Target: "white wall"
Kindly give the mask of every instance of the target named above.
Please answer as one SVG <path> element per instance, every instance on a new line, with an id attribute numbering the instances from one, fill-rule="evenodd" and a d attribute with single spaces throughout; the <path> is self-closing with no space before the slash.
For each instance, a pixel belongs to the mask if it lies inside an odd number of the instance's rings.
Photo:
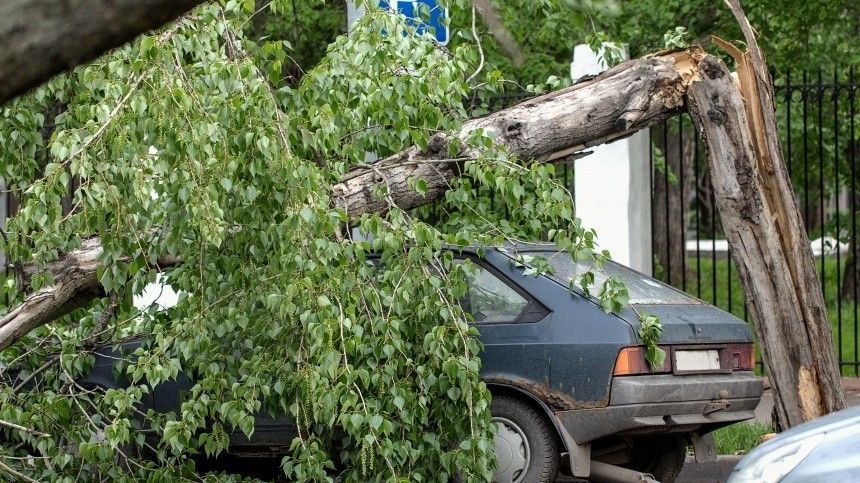
<path id="1" fill-rule="evenodd" d="M 601 248 L 609 250 L 614 260 L 645 273 L 651 273 L 651 225 L 649 148 L 650 142 L 648 130 L 644 130 L 628 138 L 592 148 L 593 153 L 576 161 L 574 187 L 576 213 L 586 228 L 594 228 Z M 574 81 L 586 75 L 596 75 L 606 69 L 606 64 L 586 45 L 579 45 L 574 48 L 571 76 Z M 624 58 L 628 57 L 625 48 Z"/>

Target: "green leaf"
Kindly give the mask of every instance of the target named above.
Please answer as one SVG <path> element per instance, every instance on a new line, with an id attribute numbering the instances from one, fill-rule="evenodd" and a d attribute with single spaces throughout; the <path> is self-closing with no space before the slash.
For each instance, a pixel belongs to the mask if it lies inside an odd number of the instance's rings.
<path id="1" fill-rule="evenodd" d="M 665 361 L 666 352 L 657 345 L 663 329 L 658 317 L 654 315 L 638 313 L 640 324 L 639 335 L 646 346 L 646 359 L 654 372 L 661 367 Z"/>
<path id="2" fill-rule="evenodd" d="M 383 420 L 382 416 L 378 415 L 374 415 L 370 418 L 369 422 L 370 426 L 373 430 L 378 430 L 382 424 Z"/>

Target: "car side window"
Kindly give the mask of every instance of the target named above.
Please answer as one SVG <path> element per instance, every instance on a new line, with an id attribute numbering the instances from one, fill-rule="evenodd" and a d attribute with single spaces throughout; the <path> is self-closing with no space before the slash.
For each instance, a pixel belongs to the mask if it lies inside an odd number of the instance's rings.
<path id="1" fill-rule="evenodd" d="M 472 315 L 474 322 L 479 324 L 508 323 L 516 321 L 529 305 L 530 301 L 515 290 L 489 270 L 476 263 L 471 263 L 471 269 L 466 270 L 466 280 L 468 291 L 462 302 L 464 310 Z M 463 263 L 464 260 L 457 259 L 455 263 Z"/>

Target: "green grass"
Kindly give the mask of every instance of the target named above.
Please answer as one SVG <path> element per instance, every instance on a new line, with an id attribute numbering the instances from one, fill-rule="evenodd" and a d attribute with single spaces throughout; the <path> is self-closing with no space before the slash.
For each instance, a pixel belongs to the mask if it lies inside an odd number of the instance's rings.
<path id="1" fill-rule="evenodd" d="M 754 422 L 742 422 L 718 429 L 714 433 L 717 449 L 717 454 L 724 455 L 745 454 L 761 442 L 761 437 L 765 434 L 772 433 L 773 429 L 770 425 Z"/>
<path id="2" fill-rule="evenodd" d="M 734 265 L 725 257 L 719 257 L 714 261 L 709 254 L 703 253 L 698 265 L 695 257 L 688 257 L 686 271 L 686 287 L 681 287 L 681 282 L 673 280 L 673 284 L 702 299 L 732 313 L 741 318 L 747 318 L 744 309 L 744 295 L 740 285 Z M 842 284 L 837 275 L 837 262 L 835 256 L 824 257 L 823 281 L 825 300 L 828 310 L 828 316 L 838 357 L 841 361 L 850 362 L 858 360 L 857 346 L 860 341 L 856 341 L 857 327 L 860 316 L 860 308 L 851 300 L 839 300 L 838 293 Z M 860 376 L 855 366 L 842 366 L 842 374 L 846 376 Z M 845 256 L 842 256 L 838 267 L 840 275 L 845 273 Z M 816 266 L 820 277 L 822 273 L 822 257 L 817 257 Z M 713 283 L 716 274 L 716 285 Z"/>

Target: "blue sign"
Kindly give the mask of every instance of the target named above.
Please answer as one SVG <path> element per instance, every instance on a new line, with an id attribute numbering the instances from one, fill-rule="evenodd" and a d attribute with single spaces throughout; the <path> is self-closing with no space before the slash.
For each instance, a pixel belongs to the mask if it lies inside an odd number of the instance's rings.
<path id="1" fill-rule="evenodd" d="M 416 32 L 421 35 L 428 31 L 433 34 L 437 42 L 441 45 L 446 45 L 449 41 L 448 16 L 448 9 L 436 2 L 438 0 L 380 0 L 379 7 L 383 9 L 395 11 L 405 16 L 408 24 L 416 28 Z"/>

